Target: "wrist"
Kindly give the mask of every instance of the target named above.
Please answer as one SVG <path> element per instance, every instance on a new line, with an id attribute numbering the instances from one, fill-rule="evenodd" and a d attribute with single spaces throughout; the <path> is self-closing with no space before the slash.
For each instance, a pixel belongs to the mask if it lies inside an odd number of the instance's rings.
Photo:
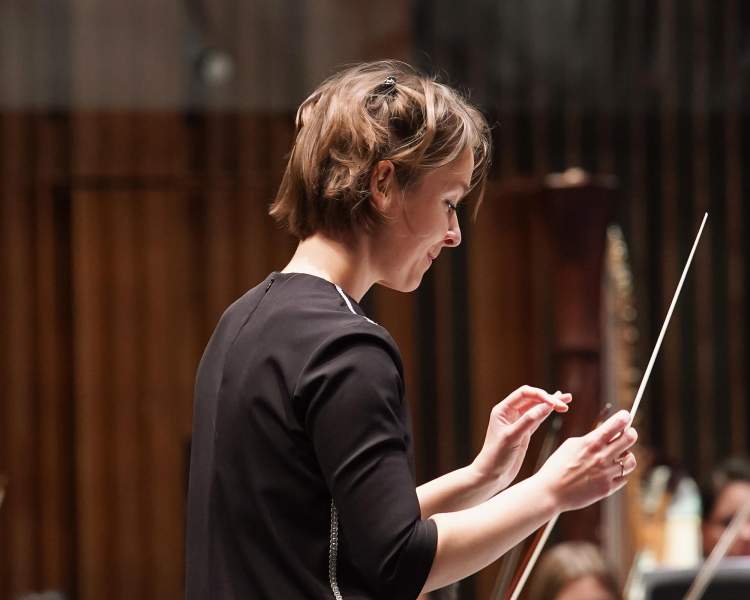
<path id="1" fill-rule="evenodd" d="M 475 460 L 464 468 L 467 472 L 467 476 L 474 488 L 486 490 L 486 496 L 489 497 L 500 491 L 503 487 L 501 479 L 495 472 L 485 467 L 478 456 Z"/>
<path id="2" fill-rule="evenodd" d="M 554 487 L 538 472 L 523 482 L 528 484 L 530 497 L 534 498 L 539 504 L 548 520 L 558 516 L 565 510 Z"/>

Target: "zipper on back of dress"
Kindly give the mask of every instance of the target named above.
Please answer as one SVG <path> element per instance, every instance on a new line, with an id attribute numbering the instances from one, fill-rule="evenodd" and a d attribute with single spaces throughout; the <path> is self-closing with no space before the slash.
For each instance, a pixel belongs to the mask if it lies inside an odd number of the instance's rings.
<path id="1" fill-rule="evenodd" d="M 334 500 L 332 497 L 330 508 L 330 526 L 329 549 L 329 561 L 328 565 L 329 569 L 329 583 L 335 600 L 344 600 L 340 591 L 337 579 L 338 547 L 339 547 L 339 526 L 338 515 Z M 334 284 L 337 291 L 344 301 L 348 309 L 354 314 L 361 317 L 354 309 L 351 303 L 346 295 L 338 285 Z M 362 317 L 368 320 L 366 317 Z"/>
<path id="2" fill-rule="evenodd" d="M 329 567 L 329 583 L 335 600 L 343 600 L 338 584 L 337 575 L 338 537 L 339 539 L 338 517 L 337 510 L 333 499 L 331 500 L 330 517 L 329 559 L 328 569 Z"/>

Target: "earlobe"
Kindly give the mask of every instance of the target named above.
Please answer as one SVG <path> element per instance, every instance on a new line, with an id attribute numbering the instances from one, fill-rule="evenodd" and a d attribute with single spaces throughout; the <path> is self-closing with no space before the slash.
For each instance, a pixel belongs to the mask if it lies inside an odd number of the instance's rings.
<path id="1" fill-rule="evenodd" d="M 388 160 L 384 160 L 378 162 L 373 169 L 370 180 L 370 189 L 372 200 L 378 210 L 382 212 L 387 211 L 393 198 L 393 189 L 395 181 L 395 170 L 392 162 Z"/>

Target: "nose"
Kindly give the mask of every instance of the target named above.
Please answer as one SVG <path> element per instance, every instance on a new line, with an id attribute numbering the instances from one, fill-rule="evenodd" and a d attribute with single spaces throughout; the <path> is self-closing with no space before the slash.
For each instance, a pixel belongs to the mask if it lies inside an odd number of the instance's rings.
<path id="1" fill-rule="evenodd" d="M 444 244 L 449 247 L 456 247 L 460 245 L 462 239 L 461 230 L 457 216 L 454 212 L 451 217 L 449 228 L 445 235 Z"/>

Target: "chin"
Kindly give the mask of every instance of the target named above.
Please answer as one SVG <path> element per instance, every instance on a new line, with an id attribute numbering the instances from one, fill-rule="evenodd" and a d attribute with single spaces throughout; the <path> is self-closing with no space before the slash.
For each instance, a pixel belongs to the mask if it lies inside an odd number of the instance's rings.
<path id="1" fill-rule="evenodd" d="M 417 277 L 410 277 L 403 280 L 382 280 L 378 282 L 380 285 L 398 292 L 407 293 L 414 291 L 418 288 L 422 280 L 422 275 Z"/>

